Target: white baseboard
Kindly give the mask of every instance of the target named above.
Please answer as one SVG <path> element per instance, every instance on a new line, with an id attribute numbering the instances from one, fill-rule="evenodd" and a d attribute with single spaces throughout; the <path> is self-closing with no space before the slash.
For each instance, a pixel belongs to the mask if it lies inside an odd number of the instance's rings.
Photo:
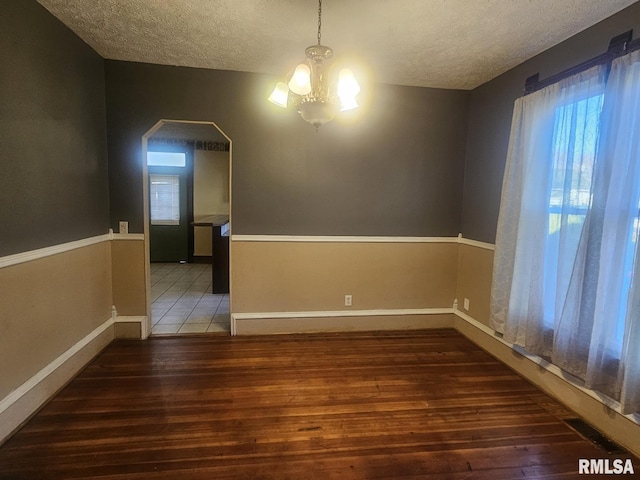
<path id="1" fill-rule="evenodd" d="M 67 383 L 114 339 L 114 318 L 110 318 L 64 352 L 0 401 L 0 445 Z"/>
<path id="2" fill-rule="evenodd" d="M 557 366 L 550 363 L 537 355 L 531 354 L 519 346 L 506 341 L 495 333 L 493 330 L 462 311 L 455 310 L 455 315 L 485 334 L 489 336 L 492 340 L 501 344 L 511 349 L 548 372 L 560 378 L 581 391 L 585 394 L 603 403 L 609 408 L 620 414 L 620 404 L 614 400 L 610 398 L 597 395 L 594 391 L 582 386 L 580 380 L 565 372 Z"/>
<path id="3" fill-rule="evenodd" d="M 114 322 L 117 324 L 121 324 L 132 323 L 140 325 L 140 339 L 142 340 L 147 339 L 150 333 L 149 330 L 149 318 L 146 316 L 126 316 L 116 315 Z"/>
<path id="4" fill-rule="evenodd" d="M 545 392 L 585 419 L 608 437 L 622 445 L 636 455 L 640 455 L 640 445 L 637 440 L 640 436 L 640 415 L 635 414 L 622 415 L 619 403 L 604 395 L 584 387 L 581 381 L 552 364 L 537 356 L 529 353 L 520 347 L 504 340 L 493 330 L 462 311 L 454 309 L 456 318 L 455 329 L 475 344 L 479 346 Z"/>
<path id="5" fill-rule="evenodd" d="M 350 331 L 419 329 L 430 328 L 453 328 L 453 308 L 427 308 L 425 309 L 391 309 L 369 310 L 317 311 L 273 312 L 249 313 L 236 313 L 231 315 L 231 335 L 256 334 L 277 334 L 323 332 Z"/>

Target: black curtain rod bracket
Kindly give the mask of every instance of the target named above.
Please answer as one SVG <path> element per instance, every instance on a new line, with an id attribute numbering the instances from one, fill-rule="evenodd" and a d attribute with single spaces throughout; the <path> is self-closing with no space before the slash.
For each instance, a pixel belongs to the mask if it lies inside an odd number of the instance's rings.
<path id="1" fill-rule="evenodd" d="M 539 73 L 530 76 L 526 79 L 523 93 L 525 96 L 555 83 L 563 79 L 586 70 L 594 66 L 605 64 L 610 68 L 612 61 L 616 58 L 629 53 L 634 50 L 640 48 L 640 38 L 632 41 L 633 31 L 632 29 L 611 38 L 607 51 L 586 61 L 551 76 L 542 80 L 539 79 Z"/>

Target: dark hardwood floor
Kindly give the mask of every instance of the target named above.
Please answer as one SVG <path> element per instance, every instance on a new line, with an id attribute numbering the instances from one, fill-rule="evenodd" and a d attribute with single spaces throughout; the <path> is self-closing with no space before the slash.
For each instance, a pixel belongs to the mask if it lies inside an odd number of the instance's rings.
<path id="1" fill-rule="evenodd" d="M 256 337 L 201 336 L 114 342 L 0 449 L 0 478 L 5 479 L 235 479 L 520 479 L 577 479 L 579 458 L 611 458 L 561 421 L 572 414 L 453 330 L 411 332 L 327 334 Z M 615 458 L 633 458 L 625 453 Z"/>

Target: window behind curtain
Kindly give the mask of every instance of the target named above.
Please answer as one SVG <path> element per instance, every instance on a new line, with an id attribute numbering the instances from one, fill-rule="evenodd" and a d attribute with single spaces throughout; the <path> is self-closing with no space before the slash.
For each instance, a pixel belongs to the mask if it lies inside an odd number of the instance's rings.
<path id="1" fill-rule="evenodd" d="M 631 291 L 631 285 L 633 281 L 633 274 L 638 256 L 638 237 L 640 233 L 640 204 L 634 209 L 636 214 L 631 223 L 627 240 L 627 248 L 624 257 L 624 277 L 622 283 L 622 292 L 619 311 L 621 312 L 620 317 L 616 319 L 617 322 L 615 350 L 613 353 L 615 358 L 619 358 L 624 337 L 624 332 L 626 327 L 625 320 L 627 309 L 632 307 L 629 305 L 629 295 Z M 640 349 L 640 346 L 635 347 Z"/>
<path id="2" fill-rule="evenodd" d="M 563 267 L 563 259 L 559 257 L 559 251 L 564 256 L 575 257 L 587 214 L 592 205 L 593 196 L 592 191 L 598 146 L 599 131 L 604 95 L 600 94 L 583 99 L 576 102 L 560 106 L 555 110 L 553 145 L 552 173 L 549 203 L 549 218 L 545 257 L 544 300 L 544 326 L 552 330 L 562 305 L 557 305 L 556 298 L 565 298 L 572 270 Z M 616 348 L 607 350 L 612 358 L 619 358 L 624 334 L 626 310 L 633 272 L 636 247 L 640 225 L 640 205 L 637 214 L 627 220 L 630 224 L 628 247 L 624 253 L 624 275 L 617 322 Z"/>
<path id="3" fill-rule="evenodd" d="M 545 253 L 544 296 L 544 325 L 551 330 L 562 306 L 557 304 L 566 297 L 573 262 L 563 262 L 575 257 L 586 217 L 592 201 L 592 184 L 597 152 L 600 117 L 604 95 L 598 94 L 559 106 L 555 110 L 552 141 L 552 156 L 551 184 L 548 207 L 548 223 Z"/>

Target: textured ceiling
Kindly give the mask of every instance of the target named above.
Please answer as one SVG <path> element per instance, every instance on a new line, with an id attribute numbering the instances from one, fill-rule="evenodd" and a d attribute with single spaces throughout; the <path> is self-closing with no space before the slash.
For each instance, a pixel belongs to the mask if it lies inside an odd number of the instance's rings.
<path id="1" fill-rule="evenodd" d="M 613 14 L 637 0 L 325 0 L 323 4 L 322 27 L 322 43 L 333 48 L 336 56 L 365 70 L 372 81 L 403 85 L 465 89 L 472 89 L 539 53 Z M 37 0 L 105 58 L 150 63 L 253 72 L 281 75 L 292 69 L 304 56 L 304 48 L 317 42 L 317 0 Z"/>

